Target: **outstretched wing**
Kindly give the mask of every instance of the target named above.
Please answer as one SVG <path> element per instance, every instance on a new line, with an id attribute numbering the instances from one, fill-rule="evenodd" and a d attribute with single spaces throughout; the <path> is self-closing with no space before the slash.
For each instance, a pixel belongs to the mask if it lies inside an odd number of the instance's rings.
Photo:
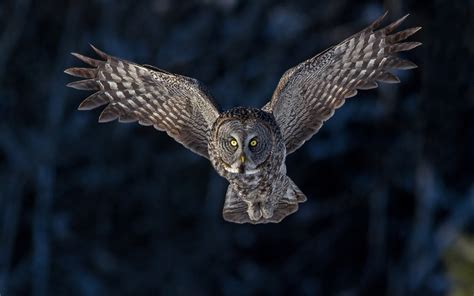
<path id="1" fill-rule="evenodd" d="M 132 122 L 137 121 L 141 124 L 147 126 L 152 125 L 157 129 L 165 132 L 177 141 L 196 153 L 208 158 L 208 144 L 211 127 L 219 113 L 210 96 L 197 80 L 187 77 L 174 74 L 149 66 L 143 66 L 108 55 L 92 46 L 95 51 L 103 60 L 97 60 L 75 53 L 71 53 L 76 57 L 91 66 L 93 68 L 66 68 L 65 73 L 86 79 L 69 83 L 67 86 L 83 90 L 92 90 L 97 91 L 84 100 L 79 106 L 78 110 L 90 110 L 103 105 L 107 105 L 99 117 L 99 122 L 108 122 L 117 119 L 121 122 Z"/>
<path id="2" fill-rule="evenodd" d="M 263 110 L 273 113 L 285 139 L 287 154 L 292 153 L 317 132 L 324 122 L 331 117 L 336 109 L 343 105 L 345 99 L 356 95 L 358 89 L 369 89 L 378 87 L 377 81 L 389 83 L 399 83 L 399 78 L 387 70 L 392 69 L 406 69 L 417 68 L 414 63 L 394 56 L 393 53 L 410 50 L 422 44 L 418 42 L 400 42 L 418 31 L 421 27 L 412 28 L 391 34 L 408 15 L 403 17 L 384 28 L 378 29 L 387 12 L 368 27 L 337 45 L 332 47 L 312 58 L 288 70 L 282 77 L 269 103 L 263 107 Z"/>

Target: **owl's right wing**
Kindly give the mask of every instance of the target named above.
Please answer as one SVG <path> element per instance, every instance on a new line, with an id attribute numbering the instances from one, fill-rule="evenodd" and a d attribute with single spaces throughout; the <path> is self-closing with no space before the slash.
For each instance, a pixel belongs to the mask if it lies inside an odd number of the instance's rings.
<path id="1" fill-rule="evenodd" d="M 392 54 L 397 52 L 410 50 L 422 44 L 417 42 L 401 42 L 419 30 L 420 26 L 391 34 L 408 15 L 405 16 L 382 29 L 378 29 L 387 12 L 368 27 L 356 34 L 310 59 L 288 70 L 282 77 L 269 103 L 262 108 L 265 112 L 272 112 L 283 134 L 288 154 L 293 152 L 300 147 L 317 132 L 324 122 L 330 118 L 336 109 L 343 105 L 345 99 L 357 95 L 357 90 L 374 88 L 378 86 L 377 81 L 389 83 L 399 83 L 399 78 L 387 70 L 392 69 L 409 69 L 417 67 L 412 62 L 398 58 Z"/>
<path id="2" fill-rule="evenodd" d="M 117 119 L 121 122 L 132 122 L 136 121 L 145 126 L 153 125 L 156 129 L 164 131 L 178 142 L 194 152 L 208 158 L 208 144 L 212 125 L 220 114 L 211 97 L 200 83 L 195 79 L 170 73 L 150 66 L 143 66 L 108 55 L 92 46 L 95 51 L 103 60 L 97 60 L 76 53 L 72 54 L 93 68 L 66 68 L 65 73 L 86 79 L 69 83 L 67 86 L 78 89 L 97 91 L 80 103 L 79 110 L 90 110 L 103 105 L 107 105 L 99 117 L 99 122 L 108 122 Z"/>

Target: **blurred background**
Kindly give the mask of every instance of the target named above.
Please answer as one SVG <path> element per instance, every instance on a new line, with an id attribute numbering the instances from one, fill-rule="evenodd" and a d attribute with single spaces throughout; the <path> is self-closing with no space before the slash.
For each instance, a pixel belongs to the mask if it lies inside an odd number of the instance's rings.
<path id="1" fill-rule="evenodd" d="M 474 291 L 474 53 L 474 1 L 361 0 L 289 1 L 198 0 L 90 1 L 0 1 L 0 295 L 329 295 L 472 295 Z M 401 56 L 417 63 L 419 68 L 398 73 L 403 83 L 360 92 L 337 112 L 310 141 L 287 159 L 289 175 L 308 197 L 298 212 L 276 225 L 238 225 L 225 222 L 220 216 L 227 184 L 205 159 L 195 155 L 164 134 L 138 124 L 96 123 L 100 110 L 80 112 L 75 109 L 87 93 L 65 88 L 65 84 L 73 80 L 62 72 L 67 67 L 84 65 L 70 55 L 70 51 L 93 55 L 89 42 L 112 55 L 158 67 L 203 81 L 223 109 L 241 105 L 263 107 L 284 71 L 367 26 L 388 9 L 387 23 L 411 12 L 401 29 L 421 25 L 424 29 L 409 39 L 424 45 Z"/>

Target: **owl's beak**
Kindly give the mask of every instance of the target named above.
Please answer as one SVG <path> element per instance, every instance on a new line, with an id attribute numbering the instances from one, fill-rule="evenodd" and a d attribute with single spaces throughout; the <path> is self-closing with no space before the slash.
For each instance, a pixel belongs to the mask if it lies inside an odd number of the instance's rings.
<path id="1" fill-rule="evenodd" d="M 240 157 L 240 163 L 241 161 L 239 168 L 239 173 L 242 174 L 244 173 L 244 168 L 245 168 L 244 164 L 246 159 L 244 154 L 243 153 Z"/>

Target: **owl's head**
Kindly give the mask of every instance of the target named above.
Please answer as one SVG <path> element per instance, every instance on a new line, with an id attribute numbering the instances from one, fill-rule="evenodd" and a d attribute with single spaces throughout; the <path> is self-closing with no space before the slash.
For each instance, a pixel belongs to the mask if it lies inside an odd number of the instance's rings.
<path id="1" fill-rule="evenodd" d="M 262 166 L 269 158 L 272 152 L 274 141 L 274 133 L 271 125 L 268 121 L 267 115 L 262 111 L 256 109 L 242 108 L 235 108 L 227 112 L 219 123 L 215 132 L 215 137 L 217 152 L 220 159 L 223 163 L 225 169 L 229 172 L 243 174 L 254 174 L 259 172 Z"/>

